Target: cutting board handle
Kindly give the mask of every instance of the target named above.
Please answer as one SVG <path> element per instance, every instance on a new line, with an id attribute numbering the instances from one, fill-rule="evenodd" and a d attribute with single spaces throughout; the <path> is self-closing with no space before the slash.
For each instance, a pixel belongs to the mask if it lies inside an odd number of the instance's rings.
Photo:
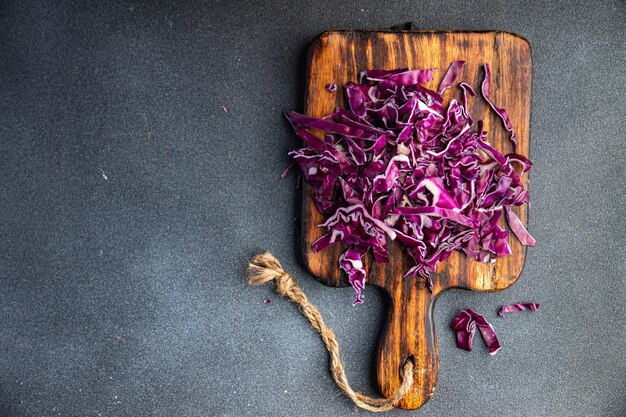
<path id="1" fill-rule="evenodd" d="M 386 326 L 380 341 L 378 353 L 378 368 L 377 373 L 379 388 L 385 397 L 390 397 L 397 390 L 401 383 L 401 369 L 406 360 L 412 360 L 414 364 L 414 380 L 413 387 L 407 394 L 396 406 L 406 409 L 417 409 L 427 402 L 434 393 L 437 383 L 439 371 L 438 356 L 433 319 L 434 295 L 425 286 L 422 281 L 411 276 L 390 283 L 385 289 L 391 294 L 391 305 Z"/>

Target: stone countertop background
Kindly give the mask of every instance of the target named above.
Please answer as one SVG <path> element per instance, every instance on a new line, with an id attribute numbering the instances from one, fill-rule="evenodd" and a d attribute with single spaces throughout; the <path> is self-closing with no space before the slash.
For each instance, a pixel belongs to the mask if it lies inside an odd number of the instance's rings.
<path id="1" fill-rule="evenodd" d="M 531 155 L 534 162 L 530 229 L 539 244 L 529 250 L 523 276 L 511 289 L 494 295 L 455 290 L 440 297 L 435 309 L 441 371 L 436 395 L 422 410 L 390 412 L 398 416 L 621 416 L 626 415 L 626 185 L 625 164 L 626 100 L 626 4 L 622 1 L 341 1 L 298 2 L 280 0 L 241 2 L 91 2 L 4 1 L 0 6 L 0 326 L 0 416 L 332 416 L 365 415 L 340 394 L 329 375 L 327 354 L 318 338 L 293 305 L 271 293 L 270 287 L 250 288 L 244 282 L 246 262 L 256 253 L 267 248 L 283 261 L 338 336 L 351 384 L 368 393 L 375 393 L 373 364 L 379 331 L 385 316 L 385 295 L 368 286 L 364 305 L 352 308 L 353 289 L 330 289 L 312 280 L 299 262 L 294 217 L 298 215 L 294 174 L 282 182 L 278 176 L 288 164 L 287 149 L 299 143 L 281 115 L 284 109 L 302 110 L 306 46 L 318 33 L 331 28 L 380 29 L 411 20 L 420 29 L 500 29 L 523 34 L 532 44 L 534 64 Z M 454 315 L 465 306 L 477 309 L 493 322 L 504 348 L 492 358 L 478 339 L 474 353 L 458 350 L 448 326 Z M 529 299 L 543 304 L 538 313 L 495 317 L 500 305 Z"/>

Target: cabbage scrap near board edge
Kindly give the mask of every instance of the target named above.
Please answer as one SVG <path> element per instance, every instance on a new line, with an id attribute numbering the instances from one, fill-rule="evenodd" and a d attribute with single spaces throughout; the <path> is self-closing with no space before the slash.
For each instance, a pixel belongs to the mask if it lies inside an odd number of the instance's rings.
<path id="1" fill-rule="evenodd" d="M 387 239 L 399 240 L 412 265 L 405 275 L 425 280 L 430 291 L 434 288 L 429 274 L 454 251 L 459 251 L 480 262 L 492 262 L 511 253 L 507 240 L 508 232 L 497 224 L 504 214 L 510 228 L 523 245 L 534 246 L 535 242 L 511 208 L 529 202 L 529 195 L 519 177 L 533 166 L 525 156 L 515 153 L 503 154 L 491 145 L 482 121 L 473 121 L 469 112 L 470 98 L 476 96 L 475 88 L 463 82 L 458 84 L 462 100 L 453 99 L 444 108 L 442 94 L 451 88 L 464 65 L 465 61 L 454 61 L 444 75 L 436 92 L 421 85 L 433 80 L 434 69 L 368 70 L 361 72 L 359 83 L 348 82 L 343 87 L 347 105 L 320 119 L 293 112 L 285 112 L 286 117 L 306 146 L 289 151 L 314 193 L 314 202 L 318 210 L 328 216 L 326 222 L 320 225 L 327 232 L 312 244 L 313 251 L 318 252 L 340 243 L 347 247 L 338 261 L 356 292 L 355 304 L 362 303 L 362 291 L 367 280 L 363 257 L 370 250 L 376 262 L 388 262 Z M 496 106 L 491 99 L 489 66 L 485 64 L 481 95 L 502 121 L 514 146 L 517 140 L 506 111 Z M 324 132 L 324 140 L 313 134 L 312 130 Z"/>
<path id="2" fill-rule="evenodd" d="M 484 316 L 468 308 L 460 312 L 453 320 L 451 327 L 456 332 L 457 338 L 457 347 L 464 350 L 472 351 L 472 341 L 476 328 L 478 328 L 491 356 L 495 355 L 501 347 L 499 340 L 492 325 L 486 320 Z"/>

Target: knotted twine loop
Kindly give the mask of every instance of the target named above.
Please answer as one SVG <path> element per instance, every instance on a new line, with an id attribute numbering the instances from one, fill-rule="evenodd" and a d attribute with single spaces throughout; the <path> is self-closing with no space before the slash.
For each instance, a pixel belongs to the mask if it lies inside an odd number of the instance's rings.
<path id="1" fill-rule="evenodd" d="M 256 255 L 248 267 L 249 274 L 248 281 L 249 285 L 258 285 L 274 282 L 274 290 L 278 295 L 286 297 L 299 306 L 301 312 L 308 320 L 314 329 L 321 337 L 330 355 L 330 369 L 334 380 L 340 389 L 358 406 L 369 411 L 380 412 L 391 410 L 397 402 L 404 398 L 412 386 L 414 374 L 414 364 L 412 360 L 407 360 L 403 366 L 401 372 L 402 383 L 394 395 L 389 398 L 373 398 L 362 394 L 353 390 L 348 381 L 343 364 L 340 358 L 339 345 L 333 332 L 325 324 L 318 309 L 310 303 L 302 290 L 297 285 L 293 276 L 284 270 L 278 260 L 269 251 Z"/>

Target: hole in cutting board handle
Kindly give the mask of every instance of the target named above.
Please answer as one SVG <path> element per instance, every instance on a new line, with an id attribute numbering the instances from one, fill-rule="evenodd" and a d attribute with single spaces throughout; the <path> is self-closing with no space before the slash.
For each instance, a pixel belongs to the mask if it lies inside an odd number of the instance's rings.
<path id="1" fill-rule="evenodd" d="M 411 361 L 413 365 L 413 366 L 415 370 L 415 364 L 414 355 L 411 354 L 406 358 L 405 359 L 402 363 L 400 369 L 402 370 L 409 360 L 410 361 Z"/>

